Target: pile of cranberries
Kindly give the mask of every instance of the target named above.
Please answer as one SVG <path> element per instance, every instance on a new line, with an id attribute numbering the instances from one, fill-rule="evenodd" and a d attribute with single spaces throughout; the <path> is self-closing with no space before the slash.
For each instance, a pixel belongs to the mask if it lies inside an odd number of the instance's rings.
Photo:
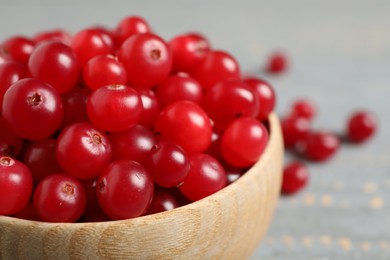
<path id="1" fill-rule="evenodd" d="M 268 142 L 267 118 L 275 105 L 275 92 L 268 83 L 258 78 L 241 76 L 239 64 L 229 53 L 212 48 L 209 41 L 199 33 L 187 33 L 179 35 L 167 42 L 153 32 L 142 17 L 130 16 L 120 21 L 116 28 L 92 27 L 81 30 L 72 36 L 62 29 L 42 32 L 32 37 L 14 36 L 5 40 L 0 46 L 0 215 L 52 222 L 96 221 L 126 219 L 168 210 L 199 200 L 218 191 L 239 177 L 260 158 Z"/>

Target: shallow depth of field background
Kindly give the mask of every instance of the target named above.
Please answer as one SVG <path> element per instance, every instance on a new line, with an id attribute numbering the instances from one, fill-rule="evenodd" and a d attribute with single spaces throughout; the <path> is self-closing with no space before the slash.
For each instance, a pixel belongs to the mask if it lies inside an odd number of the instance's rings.
<path id="1" fill-rule="evenodd" d="M 87 26 L 102 25 L 112 28 L 126 15 L 140 15 L 147 19 L 155 32 L 167 40 L 177 34 L 196 30 L 208 37 L 214 48 L 229 51 L 240 62 L 243 73 L 263 77 L 272 83 L 277 93 L 278 102 L 276 111 L 281 115 L 286 112 L 291 102 L 298 97 L 308 97 L 318 104 L 319 113 L 314 122 L 314 128 L 342 132 L 349 113 L 360 108 L 368 109 L 376 114 L 380 122 L 380 128 L 375 138 L 363 145 L 343 145 L 335 158 L 324 164 L 309 164 L 311 179 L 309 187 L 296 196 L 281 199 L 267 237 L 253 254 L 254 259 L 390 259 L 390 101 L 390 2 L 385 0 L 313 1 L 309 0 L 249 1 L 220 0 L 212 1 L 109 1 L 77 0 L 59 1 L 42 0 L 36 1 L 0 0 L 0 41 L 15 34 L 30 36 L 41 30 L 63 28 L 72 33 Z M 266 75 L 262 70 L 268 56 L 275 50 L 283 50 L 289 56 L 290 68 L 285 74 L 277 76 Z"/>

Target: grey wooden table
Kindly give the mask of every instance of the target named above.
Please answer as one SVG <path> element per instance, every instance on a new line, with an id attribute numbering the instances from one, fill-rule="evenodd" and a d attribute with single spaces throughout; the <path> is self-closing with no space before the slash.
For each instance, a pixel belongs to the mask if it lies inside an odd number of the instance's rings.
<path id="1" fill-rule="evenodd" d="M 59 1 L 42 0 L 38 1 L 0 0 L 0 40 L 15 33 L 29 35 L 40 30 L 63 26 L 73 32 L 84 27 L 96 24 L 114 25 L 123 17 L 130 14 L 138 14 L 145 17 L 159 34 L 168 39 L 174 35 L 191 30 L 201 32 L 209 38 L 215 48 L 228 50 L 238 59 L 244 72 L 263 76 L 261 68 L 270 52 L 279 49 L 286 51 L 292 64 L 288 73 L 278 77 L 265 76 L 274 86 L 278 95 L 278 113 L 282 114 L 296 97 L 308 97 L 315 101 L 320 109 L 313 127 L 343 132 L 345 121 L 350 112 L 358 108 L 365 108 L 374 112 L 380 120 L 380 131 L 372 141 L 361 146 L 344 145 L 334 159 L 325 164 L 309 164 L 311 182 L 308 188 L 297 196 L 281 199 L 268 234 L 253 254 L 254 259 L 390 259 L 390 104 L 390 1 L 337 0 L 319 1 L 308 0 L 248 1 L 219 0 L 215 1 L 109 1 L 77 0 Z"/>

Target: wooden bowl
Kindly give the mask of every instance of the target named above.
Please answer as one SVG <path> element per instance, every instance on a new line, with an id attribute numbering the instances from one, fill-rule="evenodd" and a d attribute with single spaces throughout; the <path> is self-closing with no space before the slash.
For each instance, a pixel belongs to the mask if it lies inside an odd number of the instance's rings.
<path id="1" fill-rule="evenodd" d="M 269 225 L 280 193 L 283 153 L 283 144 L 279 121 L 275 115 L 271 115 L 269 119 L 270 129 L 270 138 L 267 148 L 259 161 L 240 178 L 235 182 L 222 190 L 204 199 L 170 211 L 127 220 L 92 223 L 49 223 L 17 219 L 10 217 L 0 216 L 0 259 L 178 259 L 242 259 L 250 256 L 264 235 Z"/>

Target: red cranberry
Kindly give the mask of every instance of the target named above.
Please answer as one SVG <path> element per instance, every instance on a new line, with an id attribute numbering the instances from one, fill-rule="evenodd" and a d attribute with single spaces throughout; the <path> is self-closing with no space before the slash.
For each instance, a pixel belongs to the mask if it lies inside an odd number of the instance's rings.
<path id="1" fill-rule="evenodd" d="M 297 143 L 305 138 L 309 133 L 311 128 L 311 124 L 309 120 L 307 118 L 295 116 L 294 117 L 293 115 L 286 118 L 282 119 L 281 123 L 282 129 L 283 134 L 284 144 L 286 148 L 293 148 Z"/>
<path id="2" fill-rule="evenodd" d="M 255 92 L 257 92 L 259 100 L 260 108 L 259 113 L 257 117 L 260 120 L 265 120 L 274 109 L 275 108 L 276 100 L 276 94 L 272 86 L 267 82 L 261 79 L 252 77 L 248 77 L 243 80 L 243 81 L 251 87 L 252 87 Z"/>
<path id="3" fill-rule="evenodd" d="M 168 76 L 171 71 L 172 63 L 172 57 L 171 52 L 167 44 L 159 36 L 149 33 L 145 33 L 143 34 L 136 34 L 127 39 L 118 50 L 118 57 L 126 69 L 128 81 L 133 84 L 140 87 L 149 88 L 163 81 Z"/>
<path id="4" fill-rule="evenodd" d="M 204 90 L 208 90 L 214 86 L 217 83 L 221 81 L 236 80 L 240 80 L 240 70 L 238 62 L 229 54 L 223 51 L 218 50 L 214 50 L 207 53 L 206 57 L 192 70 L 191 75 L 200 83 Z"/>
<path id="5" fill-rule="evenodd" d="M 371 112 L 365 111 L 357 111 L 352 114 L 349 118 L 347 124 L 347 135 L 349 140 L 356 143 L 360 143 L 364 142 L 372 137 L 375 133 L 377 131 L 378 125 L 376 117 Z"/>
<path id="6" fill-rule="evenodd" d="M 298 161 L 294 161 L 287 165 L 284 169 L 283 174 L 282 189 L 282 193 L 287 194 L 293 194 L 299 191 L 304 188 L 307 184 L 309 180 L 309 172 L 306 166 L 302 163 Z"/>
<path id="7" fill-rule="evenodd" d="M 340 142 L 339 138 L 334 134 L 330 132 L 322 131 L 318 131 L 320 132 L 315 132 L 311 133 L 303 140 L 298 149 L 309 159 L 315 161 L 324 161 L 330 159 L 336 153 L 339 148 Z"/>
<path id="8" fill-rule="evenodd" d="M 316 114 L 317 110 L 315 105 L 311 100 L 305 99 L 297 99 L 292 105 L 291 111 L 291 115 L 299 117 L 303 117 L 309 120 L 312 120 Z"/>
<path id="9" fill-rule="evenodd" d="M 25 37 L 21 36 L 16 36 L 9 38 L 3 42 L 2 47 L 6 53 L 7 53 L 11 56 L 13 60 L 17 61 L 23 64 L 27 64 L 28 60 L 34 49 L 34 45 L 35 45 L 33 41 Z"/>
<path id="10" fill-rule="evenodd" d="M 174 37 L 169 43 L 173 56 L 173 70 L 177 72 L 190 72 L 205 58 L 207 54 L 210 50 L 210 44 L 207 39 L 203 36 L 197 33 L 188 33 Z"/>
<path id="11" fill-rule="evenodd" d="M 287 68 L 288 66 L 287 62 L 287 58 L 285 54 L 280 52 L 276 52 L 278 53 L 273 53 L 269 58 L 268 63 L 266 68 L 269 73 L 273 73 L 276 74 L 284 72 Z"/>

